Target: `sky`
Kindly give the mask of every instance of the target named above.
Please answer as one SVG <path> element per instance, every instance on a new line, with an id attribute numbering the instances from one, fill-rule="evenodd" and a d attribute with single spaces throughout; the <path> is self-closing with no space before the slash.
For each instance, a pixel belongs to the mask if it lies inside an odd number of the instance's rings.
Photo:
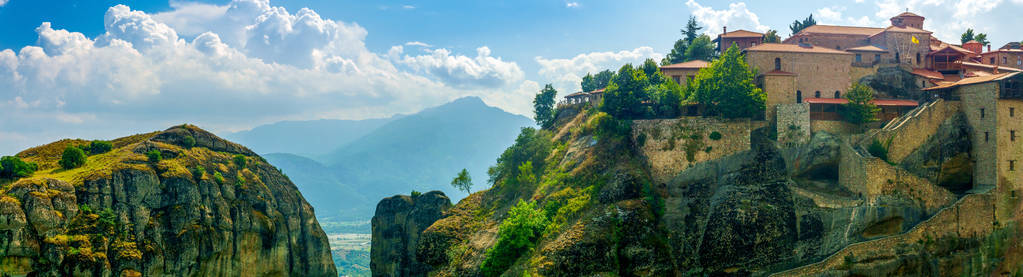
<path id="1" fill-rule="evenodd" d="M 1023 0 L 886 0 L 760 1 L 659 0 L 641 1 L 577 0 L 443 1 L 255 0 L 163 1 L 58 1 L 0 0 L 0 121 L 0 155 L 11 155 L 27 148 L 64 138 L 109 139 L 190 123 L 218 133 L 238 131 L 281 120 L 362 119 L 412 113 L 465 96 L 474 96 L 509 112 L 530 116 L 532 96 L 545 84 L 552 83 L 561 96 L 579 90 L 579 80 L 585 74 L 653 58 L 659 61 L 681 35 L 679 30 L 691 15 L 698 19 L 707 34 L 715 37 L 722 29 L 777 30 L 783 38 L 789 36 L 788 24 L 812 14 L 820 24 L 885 27 L 889 17 L 908 10 L 928 18 L 923 26 L 943 41 L 956 42 L 967 27 L 986 34 L 995 47 L 1023 38 L 1013 27 L 1023 25 L 1023 18 L 1013 13 L 1023 9 Z"/>

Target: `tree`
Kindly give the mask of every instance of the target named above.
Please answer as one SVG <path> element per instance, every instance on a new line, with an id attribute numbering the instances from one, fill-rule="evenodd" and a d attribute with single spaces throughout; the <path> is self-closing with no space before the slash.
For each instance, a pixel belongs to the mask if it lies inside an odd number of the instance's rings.
<path id="1" fill-rule="evenodd" d="M 767 32 L 764 37 L 763 42 L 766 43 L 780 43 L 781 41 L 780 36 L 778 36 L 777 31 L 772 29 Z"/>
<path id="2" fill-rule="evenodd" d="M 594 77 L 594 90 L 602 89 L 606 88 L 609 83 L 614 76 L 614 72 L 606 69 L 597 73 Z"/>
<path id="3" fill-rule="evenodd" d="M 794 35 L 798 33 L 802 30 L 806 28 L 817 24 L 812 14 L 811 15 L 802 21 L 796 20 L 789 27 L 792 33 L 790 34 Z"/>
<path id="4" fill-rule="evenodd" d="M 497 164 L 488 170 L 489 179 L 490 184 L 497 184 L 497 181 L 508 178 L 515 178 L 519 172 L 519 166 L 528 161 L 534 166 L 537 174 L 541 173 L 545 165 L 545 160 L 550 153 L 553 147 L 552 136 L 550 132 L 527 127 L 522 129 L 514 144 L 503 152 L 497 160 Z"/>
<path id="5" fill-rule="evenodd" d="M 94 155 L 100 154 L 108 152 L 112 150 L 112 143 L 108 141 L 95 140 L 90 142 L 89 149 L 90 153 Z"/>
<path id="6" fill-rule="evenodd" d="M 480 268 L 481 273 L 485 276 L 499 276 L 509 269 L 520 257 L 532 249 L 545 231 L 549 222 L 546 214 L 543 210 L 538 208 L 535 201 L 520 201 L 508 211 L 508 216 L 499 226 L 497 241 L 492 248 L 488 249 Z"/>
<path id="7" fill-rule="evenodd" d="M 247 163 L 247 159 L 244 155 L 240 154 L 235 154 L 232 159 L 233 163 L 237 165 L 240 168 L 238 169 L 242 169 L 246 168 Z"/>
<path id="8" fill-rule="evenodd" d="M 33 174 L 38 168 L 37 164 L 33 163 L 27 163 L 15 156 L 5 156 L 0 159 L 0 178 L 6 178 L 10 179 L 23 177 L 27 177 Z"/>
<path id="9" fill-rule="evenodd" d="M 714 57 L 715 49 L 714 43 L 710 37 L 704 34 L 705 35 L 701 35 L 692 41 L 686 51 L 686 61 L 699 60 L 705 60 L 709 61 Z"/>
<path id="10" fill-rule="evenodd" d="M 555 104 L 555 99 L 557 92 L 551 84 L 547 84 L 539 93 L 535 95 L 533 102 L 534 108 L 534 118 L 537 124 L 541 126 L 541 128 L 549 128 L 553 125 L 555 118 L 555 112 L 554 108 Z"/>
<path id="11" fill-rule="evenodd" d="M 686 54 L 689 46 L 700 34 L 700 30 L 704 28 L 700 26 L 695 17 L 691 16 L 684 28 L 680 30 L 683 37 L 675 42 L 671 50 L 661 62 L 662 65 L 668 65 L 693 60 L 693 58 L 689 58 Z"/>
<path id="12" fill-rule="evenodd" d="M 157 163 L 161 161 L 162 159 L 162 155 L 161 151 L 154 149 L 146 153 L 149 162 L 153 163 Z"/>
<path id="13" fill-rule="evenodd" d="M 971 29 L 967 29 L 961 36 L 961 43 L 965 44 L 967 42 L 974 40 L 975 36 L 974 35 L 974 31 L 971 27 Z"/>
<path id="14" fill-rule="evenodd" d="M 867 123 L 874 122 L 878 120 L 876 116 L 880 109 L 870 102 L 873 100 L 873 91 L 870 87 L 856 82 L 849 90 L 844 97 L 850 101 L 841 108 L 841 114 L 848 122 L 861 125 Z"/>
<path id="15" fill-rule="evenodd" d="M 989 45 L 990 43 L 987 38 L 987 35 L 984 33 L 979 33 L 974 36 L 974 40 L 985 46 Z"/>
<path id="16" fill-rule="evenodd" d="M 58 163 L 62 168 L 66 169 L 71 169 L 80 167 L 86 163 L 86 157 L 85 153 L 82 149 L 72 145 L 68 145 L 65 149 L 59 162 Z"/>
<path id="17" fill-rule="evenodd" d="M 471 187 L 473 186 L 471 177 L 467 169 L 463 168 L 452 181 L 451 184 L 452 186 L 461 191 L 465 191 L 467 193 L 471 193 Z"/>
<path id="18" fill-rule="evenodd" d="M 656 62 L 652 59 L 647 59 L 644 63 L 642 69 L 648 80 L 652 84 L 656 84 L 661 82 L 665 79 L 664 75 L 660 73 L 660 68 Z"/>
<path id="19" fill-rule="evenodd" d="M 599 108 L 603 111 L 618 119 L 624 119 L 641 117 L 647 114 L 642 102 L 649 100 L 645 90 L 648 83 L 645 73 L 641 70 L 634 69 L 631 64 L 626 64 L 620 68 L 604 92 L 603 102 Z"/>
<path id="20" fill-rule="evenodd" d="M 183 146 L 187 149 L 189 149 L 195 146 L 196 142 L 195 138 L 193 136 L 187 135 L 189 136 L 185 136 L 183 140 Z"/>
<path id="21" fill-rule="evenodd" d="M 591 91 L 595 90 L 594 76 L 590 73 L 587 73 L 587 75 L 583 77 L 581 83 L 581 87 L 582 91 L 586 92 L 587 91 Z"/>
<path id="22" fill-rule="evenodd" d="M 763 116 L 765 108 L 766 94 L 759 88 L 755 86 L 754 81 L 755 72 L 751 71 L 739 49 L 733 45 L 707 68 L 699 71 L 690 86 L 695 100 L 705 106 L 708 112 L 729 118 L 746 117 L 756 117 Z"/>
<path id="23" fill-rule="evenodd" d="M 587 92 L 605 88 L 615 73 L 609 70 L 605 70 L 600 72 L 595 75 L 588 73 L 587 72 L 587 76 L 584 76 L 581 83 L 581 87 L 584 92 Z"/>
<path id="24" fill-rule="evenodd" d="M 672 118 L 679 115 L 682 101 L 684 98 L 684 90 L 682 86 L 672 81 L 664 81 L 664 82 L 653 84 L 647 87 L 647 93 L 651 99 L 654 106 L 654 111 L 656 115 L 662 118 Z"/>

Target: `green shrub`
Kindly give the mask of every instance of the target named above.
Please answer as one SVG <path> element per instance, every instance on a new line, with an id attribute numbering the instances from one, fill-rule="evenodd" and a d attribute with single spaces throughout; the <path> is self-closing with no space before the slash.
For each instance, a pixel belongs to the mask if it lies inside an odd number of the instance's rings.
<path id="1" fill-rule="evenodd" d="M 90 144 L 88 148 L 90 153 L 94 155 L 105 153 L 111 151 L 113 147 L 111 142 L 107 141 L 97 140 L 93 140 Z"/>
<path id="2" fill-rule="evenodd" d="M 247 182 L 245 178 L 239 174 L 237 177 L 236 181 L 234 184 L 235 188 L 238 189 L 243 189 L 247 187 L 247 185 L 246 187 Z"/>
<path id="3" fill-rule="evenodd" d="M 647 137 L 646 133 L 642 133 L 637 136 L 637 144 L 639 147 L 643 147 L 645 145 L 647 138 Z"/>
<path id="4" fill-rule="evenodd" d="M 68 145 L 65 149 L 59 162 L 58 163 L 62 168 L 66 169 L 70 169 L 77 168 L 83 166 L 86 162 L 86 156 L 84 151 L 80 148 L 74 146 Z"/>
<path id="5" fill-rule="evenodd" d="M 541 175 L 544 167 L 546 158 L 551 152 L 554 146 L 551 140 L 551 134 L 546 131 L 529 128 L 522 128 L 521 132 L 516 139 L 514 144 L 503 152 L 496 162 L 498 164 L 488 170 L 489 182 L 494 185 L 498 180 L 506 178 L 515 178 L 519 173 L 519 166 L 529 161 L 533 167 L 534 175 Z"/>
<path id="6" fill-rule="evenodd" d="M 548 219 L 544 212 L 537 209 L 535 201 L 527 202 L 521 200 L 510 210 L 507 218 L 499 226 L 497 242 L 492 248 L 487 251 L 480 269 L 484 276 L 498 276 L 505 272 L 520 256 L 532 250 L 543 233 L 548 223 Z"/>
<path id="7" fill-rule="evenodd" d="M 214 179 L 219 185 L 223 185 L 224 181 L 224 177 L 219 171 L 214 173 Z"/>
<path id="8" fill-rule="evenodd" d="M 79 208 L 79 211 L 84 214 L 91 214 L 92 212 L 91 208 L 89 205 L 85 204 L 81 204 Z"/>
<path id="9" fill-rule="evenodd" d="M 195 146 L 196 142 L 196 140 L 191 136 L 185 136 L 183 142 L 183 146 L 188 149 L 189 149 Z"/>
<path id="10" fill-rule="evenodd" d="M 625 120 L 619 120 L 606 113 L 598 113 L 592 120 L 596 126 L 595 129 L 595 134 L 600 138 L 621 138 L 627 136 L 631 131 L 631 121 Z"/>
<path id="11" fill-rule="evenodd" d="M 242 169 L 246 168 L 247 163 L 247 159 L 244 155 L 240 154 L 235 154 L 232 159 L 233 163 L 237 165 L 240 169 Z"/>
<path id="12" fill-rule="evenodd" d="M 157 163 L 161 161 L 162 159 L 162 155 L 160 151 L 155 149 L 146 153 L 149 162 L 153 163 Z"/>
<path id="13" fill-rule="evenodd" d="M 721 133 L 718 132 L 718 131 L 714 131 L 710 133 L 709 136 L 710 139 L 716 141 L 721 139 L 722 137 Z"/>
<path id="14" fill-rule="evenodd" d="M 874 139 L 870 145 L 869 145 L 867 150 L 872 156 L 877 157 L 887 162 L 888 160 L 888 150 L 878 139 Z"/>
<path id="15" fill-rule="evenodd" d="M 421 192 L 414 190 L 412 190 L 410 194 L 412 198 L 418 197 L 422 194 Z"/>
<path id="16" fill-rule="evenodd" d="M 194 179 L 197 181 L 201 180 L 206 171 L 204 167 L 200 165 L 197 165 L 196 167 L 192 169 L 192 174 Z"/>
<path id="17" fill-rule="evenodd" d="M 14 156 L 5 156 L 0 159 L 0 177 L 12 179 L 14 178 L 27 177 L 33 174 L 39 167 L 34 163 L 26 163 L 19 158 Z"/>

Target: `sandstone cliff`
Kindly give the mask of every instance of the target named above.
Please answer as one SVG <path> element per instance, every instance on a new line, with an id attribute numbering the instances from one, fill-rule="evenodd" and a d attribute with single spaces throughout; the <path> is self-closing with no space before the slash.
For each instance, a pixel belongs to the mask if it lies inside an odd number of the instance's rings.
<path id="1" fill-rule="evenodd" d="M 423 276 L 619 276 L 767 275 L 780 272 L 804 272 L 811 275 L 974 274 L 981 272 L 1023 272 L 1012 267 L 1021 260 L 1006 245 L 1016 245 L 1015 223 L 999 223 L 989 212 L 962 218 L 954 211 L 977 212 L 979 206 L 1018 211 L 1018 200 L 1007 191 L 981 194 L 966 191 L 972 174 L 960 156 L 969 156 L 970 140 L 964 136 L 960 117 L 952 117 L 935 132 L 932 145 L 913 150 L 903 164 L 893 164 L 872 156 L 855 142 L 866 135 L 844 136 L 818 132 L 801 144 L 780 147 L 767 127 L 749 132 L 747 146 L 719 151 L 707 134 L 718 133 L 717 137 L 738 134 L 714 129 L 724 125 L 708 124 L 696 127 L 681 119 L 640 122 L 630 135 L 612 134 L 593 111 L 561 112 L 556 129 L 523 133 L 492 169 L 493 187 L 465 198 L 436 218 L 418 221 L 400 220 L 378 225 L 374 218 L 373 263 L 389 267 L 374 267 L 374 275 Z M 405 196 L 385 199 L 378 207 L 378 219 L 403 218 L 417 209 Z M 713 154 L 716 158 L 687 165 L 669 176 L 656 176 L 672 166 L 654 164 L 668 159 L 653 159 L 646 154 L 693 156 L 701 156 Z M 526 203 L 536 203 L 536 214 L 525 220 L 515 214 Z M 506 163 L 521 165 L 510 174 Z M 498 252 L 512 244 L 515 252 Z M 926 230 L 940 233 L 924 237 Z M 1003 244 L 984 246 L 1000 239 Z M 866 244 L 876 251 L 861 250 Z"/>
<path id="2" fill-rule="evenodd" d="M 66 170 L 55 164 L 66 145 L 84 145 L 85 141 L 65 140 L 23 151 L 18 157 L 40 164 L 40 170 L 31 176 L 4 184 L 0 190 L 0 272 L 10 275 L 81 276 L 337 276 L 331 257 L 327 240 L 315 217 L 312 209 L 289 179 L 250 150 L 192 126 L 175 126 L 165 131 L 132 136 L 113 140 L 113 151 L 89 156 L 84 167 Z M 153 151 L 161 153 L 162 160 L 149 159 L 146 154 Z"/>

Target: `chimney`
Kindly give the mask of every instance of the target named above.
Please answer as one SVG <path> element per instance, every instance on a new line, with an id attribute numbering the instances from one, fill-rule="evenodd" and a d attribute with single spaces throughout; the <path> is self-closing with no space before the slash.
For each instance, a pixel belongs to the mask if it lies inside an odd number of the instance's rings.
<path id="1" fill-rule="evenodd" d="M 727 26 L 723 26 L 723 31 L 722 35 L 723 34 L 727 33 Z"/>

